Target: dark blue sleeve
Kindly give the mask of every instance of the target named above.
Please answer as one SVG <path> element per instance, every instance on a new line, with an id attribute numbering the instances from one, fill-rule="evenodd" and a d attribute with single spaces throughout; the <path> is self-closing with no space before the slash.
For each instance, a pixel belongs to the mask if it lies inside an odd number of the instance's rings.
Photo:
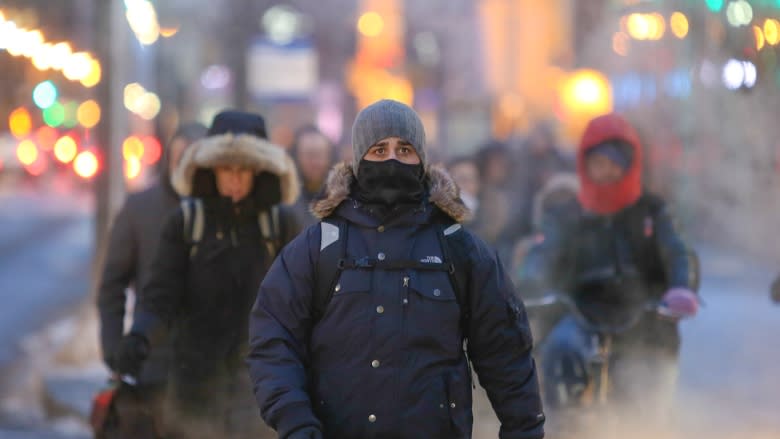
<path id="1" fill-rule="evenodd" d="M 471 253 L 472 261 L 469 289 L 470 318 L 468 332 L 468 352 L 481 384 L 485 389 L 501 424 L 499 438 L 504 439 L 538 439 L 544 437 L 544 418 L 535 364 L 531 354 L 532 346 L 531 333 L 523 304 L 515 297 L 513 285 L 496 255 L 479 238 L 474 238 L 474 249 Z"/>
<path id="2" fill-rule="evenodd" d="M 312 324 L 311 305 L 314 288 L 313 275 L 319 254 L 320 236 L 320 225 L 316 224 L 310 227 L 287 245 L 275 261 L 261 284 L 255 304 L 251 312 L 249 329 L 250 351 L 247 360 L 255 394 L 263 419 L 278 432 L 280 438 L 285 438 L 290 432 L 305 426 L 314 426 L 320 429 L 320 423 L 314 415 L 307 389 L 307 344 Z"/>

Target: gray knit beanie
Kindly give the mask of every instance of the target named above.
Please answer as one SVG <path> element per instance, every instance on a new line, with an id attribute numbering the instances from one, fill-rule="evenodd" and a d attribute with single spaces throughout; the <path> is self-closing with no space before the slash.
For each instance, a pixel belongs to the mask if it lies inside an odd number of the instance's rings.
<path id="1" fill-rule="evenodd" d="M 365 155 L 369 148 L 381 140 L 388 137 L 399 137 L 412 144 L 421 160 L 421 164 L 425 166 L 426 159 L 425 152 L 425 135 L 422 123 L 416 112 L 408 106 L 400 102 L 386 99 L 378 101 L 362 110 L 357 116 L 352 128 L 353 162 L 353 172 L 357 175 L 359 162 Z"/>

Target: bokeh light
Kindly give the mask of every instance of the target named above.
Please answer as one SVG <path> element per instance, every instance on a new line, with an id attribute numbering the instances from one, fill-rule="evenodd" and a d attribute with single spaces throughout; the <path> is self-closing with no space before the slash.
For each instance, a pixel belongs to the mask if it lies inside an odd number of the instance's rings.
<path id="1" fill-rule="evenodd" d="M 37 84 L 33 90 L 33 101 L 38 108 L 45 109 L 49 107 L 55 103 L 58 95 L 58 90 L 52 81 L 47 80 Z"/>
<path id="2" fill-rule="evenodd" d="M 51 127 L 45 125 L 38 128 L 35 132 L 35 138 L 37 143 L 41 150 L 48 151 L 52 149 L 58 139 L 59 134 L 57 130 Z"/>
<path id="3" fill-rule="evenodd" d="M 144 151 L 142 158 L 143 163 L 147 165 L 152 165 L 158 162 L 162 155 L 162 146 L 160 142 L 156 137 L 152 136 L 144 136 L 142 140 Z"/>
<path id="4" fill-rule="evenodd" d="M 139 137 L 135 136 L 128 136 L 123 143 L 122 147 L 122 151 L 124 159 L 127 160 L 135 159 L 139 160 L 143 157 L 144 153 L 144 146 L 143 142 Z"/>
<path id="5" fill-rule="evenodd" d="M 57 140 L 54 147 L 54 154 L 56 159 L 62 163 L 67 164 L 74 160 L 78 151 L 77 144 L 73 137 L 66 135 Z"/>
<path id="6" fill-rule="evenodd" d="M 32 127 L 32 123 L 30 115 L 27 109 L 23 107 L 20 107 L 12 111 L 9 117 L 9 128 L 12 135 L 18 139 L 26 137 L 30 132 Z"/>
<path id="7" fill-rule="evenodd" d="M 384 21 L 381 15 L 376 12 L 370 11 L 361 15 L 358 21 L 358 29 L 361 34 L 368 37 L 375 37 L 381 34 L 384 28 Z"/>
<path id="8" fill-rule="evenodd" d="M 766 42 L 772 46 L 777 45 L 780 41 L 780 22 L 775 19 L 768 19 L 764 21 L 763 32 Z"/>
<path id="9" fill-rule="evenodd" d="M 670 27 L 672 32 L 678 39 L 682 39 L 686 37 L 689 31 L 689 23 L 687 17 L 683 13 L 678 11 L 673 13 L 670 18 Z"/>
<path id="10" fill-rule="evenodd" d="M 20 163 L 24 165 L 28 166 L 38 160 L 39 154 L 38 148 L 34 142 L 30 140 L 23 140 L 18 144 L 16 151 L 16 155 Z"/>
<path id="11" fill-rule="evenodd" d="M 88 129 L 92 128 L 99 123 L 101 116 L 101 109 L 98 103 L 94 100 L 87 100 L 79 105 L 77 112 L 77 118 L 79 123 L 84 127 Z"/>
<path id="12" fill-rule="evenodd" d="M 128 180 L 133 180 L 139 177 L 141 173 L 142 167 L 141 161 L 136 158 L 125 159 L 124 165 L 125 164 L 124 168 L 125 176 Z"/>
<path id="13" fill-rule="evenodd" d="M 90 151 L 83 151 L 78 154 L 73 162 L 74 171 L 81 177 L 85 179 L 91 179 L 97 174 L 99 167 L 99 163 L 95 154 Z"/>
<path id="14" fill-rule="evenodd" d="M 63 105 L 56 101 L 53 105 L 43 110 L 43 119 L 45 124 L 54 128 L 58 127 L 62 125 L 65 119 L 65 109 Z"/>

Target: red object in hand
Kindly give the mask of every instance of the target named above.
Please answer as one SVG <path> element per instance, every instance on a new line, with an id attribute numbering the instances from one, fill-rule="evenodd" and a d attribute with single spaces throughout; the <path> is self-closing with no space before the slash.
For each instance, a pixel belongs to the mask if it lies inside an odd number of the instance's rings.
<path id="1" fill-rule="evenodd" d="M 669 290 L 663 295 L 662 302 L 663 314 L 669 317 L 679 319 L 694 317 L 697 314 L 699 306 L 699 300 L 697 295 L 689 289 L 677 287 Z"/>

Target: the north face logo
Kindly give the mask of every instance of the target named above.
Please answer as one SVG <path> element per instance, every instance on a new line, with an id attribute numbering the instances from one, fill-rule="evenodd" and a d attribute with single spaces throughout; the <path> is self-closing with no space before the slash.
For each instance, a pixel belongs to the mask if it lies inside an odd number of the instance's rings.
<path id="1" fill-rule="evenodd" d="M 421 263 L 442 263 L 442 261 L 440 257 L 436 256 L 428 256 L 420 260 Z"/>

